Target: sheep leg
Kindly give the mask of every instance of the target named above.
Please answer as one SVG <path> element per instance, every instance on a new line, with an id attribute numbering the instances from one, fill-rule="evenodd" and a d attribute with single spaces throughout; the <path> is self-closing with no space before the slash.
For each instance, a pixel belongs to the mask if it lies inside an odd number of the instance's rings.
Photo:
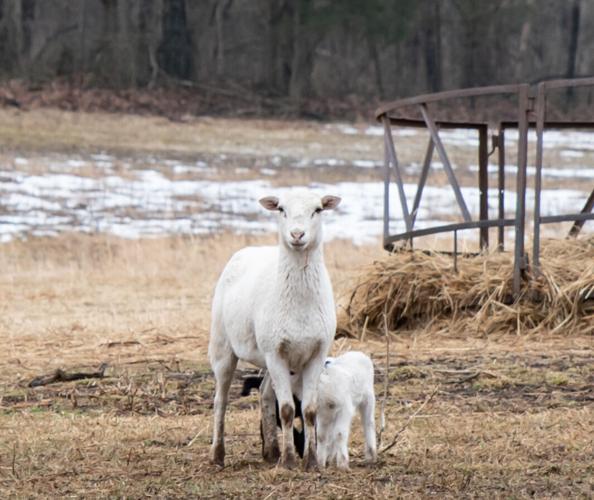
<path id="1" fill-rule="evenodd" d="M 280 464 L 284 467 L 290 469 L 296 466 L 295 448 L 293 438 L 293 425 L 295 410 L 291 387 L 290 370 L 286 363 L 282 358 L 273 356 L 266 356 L 266 365 L 274 390 L 279 405 L 282 431 L 282 444 Z"/>
<path id="2" fill-rule="evenodd" d="M 276 401 L 274 392 L 269 374 L 267 372 L 260 387 L 261 428 L 262 434 L 262 454 L 265 461 L 271 463 L 276 463 L 280 456 L 280 452 L 277 435 L 276 412 Z"/>
<path id="3" fill-rule="evenodd" d="M 376 437 L 374 413 L 375 411 L 375 401 L 373 396 L 366 399 L 360 406 L 360 412 L 365 438 L 365 458 L 367 463 L 374 463 L 377 458 Z"/>
<path id="4" fill-rule="evenodd" d="M 329 458 L 331 445 L 331 441 L 328 435 L 327 429 L 317 426 L 317 458 L 319 466 L 323 468 L 327 467 L 327 462 Z"/>
<path id="5" fill-rule="evenodd" d="M 317 469 L 318 465 L 316 450 L 315 427 L 316 422 L 318 385 L 319 379 L 324 363 L 324 357 L 318 356 L 308 363 L 303 372 L 303 378 L 302 391 L 303 393 L 302 404 L 304 419 L 305 438 L 304 457 L 304 466 L 305 470 L 312 470 Z"/>
<path id="6" fill-rule="evenodd" d="M 228 398 L 228 394 L 234 372 L 237 365 L 238 359 L 230 349 L 229 351 L 218 353 L 211 358 L 211 362 L 216 382 L 214 402 L 214 416 L 213 439 L 210 458 L 211 463 L 222 466 L 224 465 L 225 448 L 224 447 L 224 420 Z"/>
<path id="7" fill-rule="evenodd" d="M 338 468 L 346 470 L 349 469 L 349 460 L 348 443 L 353 412 L 346 410 L 339 415 L 336 421 L 334 448 L 334 453 L 336 457 L 336 464 Z"/>

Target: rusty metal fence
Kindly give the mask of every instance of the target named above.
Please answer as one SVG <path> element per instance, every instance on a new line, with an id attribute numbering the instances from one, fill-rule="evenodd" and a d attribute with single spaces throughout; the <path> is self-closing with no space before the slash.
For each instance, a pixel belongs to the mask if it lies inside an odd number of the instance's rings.
<path id="1" fill-rule="evenodd" d="M 558 129 L 594 129 L 594 115 L 591 120 L 547 120 L 547 99 L 549 91 L 594 86 L 594 78 L 544 81 L 535 86 L 527 84 L 504 85 L 464 89 L 417 96 L 392 102 L 376 110 L 376 117 L 384 126 L 384 215 L 383 240 L 384 248 L 391 251 L 397 242 L 404 241 L 412 242 L 414 238 L 448 232 L 454 232 L 454 257 L 457 253 L 457 231 L 476 228 L 479 232 L 480 249 L 489 248 L 489 228 L 497 228 L 497 248 L 504 250 L 504 227 L 514 227 L 513 291 L 515 296 L 519 296 L 523 273 L 528 269 L 529 261 L 525 248 L 526 229 L 526 200 L 528 145 L 528 132 L 531 127 L 536 129 L 536 157 L 534 191 L 534 220 L 532 266 L 536 273 L 539 268 L 540 238 L 540 224 L 570 221 L 574 223 L 568 235 L 577 236 L 586 220 L 593 219 L 594 187 L 581 212 L 548 216 L 541 216 L 542 167 L 544 131 Z M 478 131 L 478 174 L 479 208 L 478 220 L 472 218 L 440 135 L 441 129 L 472 129 Z M 462 222 L 420 229 L 414 227 L 432 159 L 436 150 L 455 196 Z M 429 133 L 429 140 L 421 170 L 413 203 L 410 209 L 405 195 L 403 179 L 392 132 L 392 126 L 426 128 Z M 473 99 L 487 96 L 514 98 L 517 114 L 514 119 L 496 119 L 456 120 L 432 116 L 429 106 L 455 99 Z M 505 218 L 505 133 L 506 129 L 518 129 L 515 218 Z M 498 196 L 498 218 L 489 218 L 488 195 L 489 188 L 488 156 L 496 150 L 498 154 L 497 186 Z M 392 176 L 394 176 L 406 231 L 398 234 L 390 234 L 390 188 Z M 492 152 L 488 147 L 490 127 L 497 130 L 492 136 Z"/>

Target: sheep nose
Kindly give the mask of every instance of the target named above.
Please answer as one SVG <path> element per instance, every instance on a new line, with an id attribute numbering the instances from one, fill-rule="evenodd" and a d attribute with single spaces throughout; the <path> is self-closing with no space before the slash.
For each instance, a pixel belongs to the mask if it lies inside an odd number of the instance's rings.
<path id="1" fill-rule="evenodd" d="M 303 232 L 305 231 L 298 230 L 294 230 L 290 232 L 291 235 L 294 240 L 297 241 L 301 240 L 305 233 Z"/>

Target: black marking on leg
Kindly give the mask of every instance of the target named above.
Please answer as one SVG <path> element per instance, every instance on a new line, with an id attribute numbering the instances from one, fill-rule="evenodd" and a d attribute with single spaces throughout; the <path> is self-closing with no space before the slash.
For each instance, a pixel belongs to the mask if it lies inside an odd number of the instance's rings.
<path id="1" fill-rule="evenodd" d="M 281 417 L 282 421 L 285 426 L 292 425 L 292 424 L 294 417 L 294 410 L 289 403 L 284 403 L 281 409 Z"/>

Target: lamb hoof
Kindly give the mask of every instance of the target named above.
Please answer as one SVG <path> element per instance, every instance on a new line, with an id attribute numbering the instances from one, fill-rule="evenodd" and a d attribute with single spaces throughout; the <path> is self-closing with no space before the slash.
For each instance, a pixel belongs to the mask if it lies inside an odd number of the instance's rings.
<path id="1" fill-rule="evenodd" d="M 367 465 L 371 465 L 376 463 L 377 461 L 377 452 L 375 448 L 370 447 L 366 449 L 365 454 L 365 461 Z"/>
<path id="2" fill-rule="evenodd" d="M 211 449 L 210 458 L 210 463 L 217 466 L 224 467 L 224 462 L 225 450 L 223 444 L 219 445 L 213 445 Z"/>
<path id="3" fill-rule="evenodd" d="M 278 444 L 279 443 L 275 443 L 269 447 L 263 449 L 262 453 L 264 461 L 268 463 L 277 463 L 279 459 L 280 455 L 280 450 Z"/>
<path id="4" fill-rule="evenodd" d="M 288 453 L 281 457 L 280 464 L 283 468 L 290 469 L 294 469 L 297 465 L 297 461 L 294 453 Z"/>
<path id="5" fill-rule="evenodd" d="M 308 472 L 315 472 L 319 470 L 317 459 L 315 454 L 309 453 L 304 459 L 304 470 Z"/>
<path id="6" fill-rule="evenodd" d="M 342 471 L 346 471 L 350 470 L 349 463 L 349 462 L 344 460 L 341 460 L 337 461 L 337 469 L 341 470 Z"/>

